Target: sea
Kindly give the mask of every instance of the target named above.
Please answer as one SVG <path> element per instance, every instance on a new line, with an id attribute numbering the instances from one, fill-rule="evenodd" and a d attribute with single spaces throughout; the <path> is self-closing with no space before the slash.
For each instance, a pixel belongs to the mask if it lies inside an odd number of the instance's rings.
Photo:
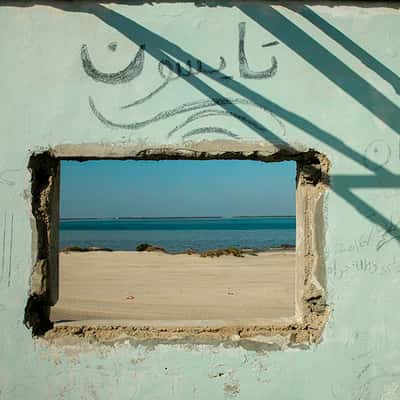
<path id="1" fill-rule="evenodd" d="M 130 218 L 96 219 L 60 219 L 60 249 L 70 246 L 77 246 L 86 247 L 93 246 L 128 251 L 135 250 L 138 244 L 147 243 L 165 248 L 169 252 L 176 253 L 191 249 L 199 251 L 230 247 L 260 251 L 283 245 L 295 245 L 296 229 L 295 217 L 236 217 L 232 218 L 214 217 L 205 218 Z"/>

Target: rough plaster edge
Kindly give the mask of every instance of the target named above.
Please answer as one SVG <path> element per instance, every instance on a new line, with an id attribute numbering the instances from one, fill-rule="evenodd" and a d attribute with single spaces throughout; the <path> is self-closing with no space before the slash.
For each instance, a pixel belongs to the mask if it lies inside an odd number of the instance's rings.
<path id="1" fill-rule="evenodd" d="M 291 148 L 272 145 L 261 146 L 253 143 L 232 144 L 228 141 L 220 143 L 206 141 L 189 147 L 176 148 L 171 146 L 143 149 L 132 146 L 98 145 L 61 145 L 40 154 L 32 154 L 30 167 L 34 166 L 33 160 L 39 160 L 41 169 L 46 162 L 53 165 L 63 159 L 83 161 L 93 159 L 118 159 L 151 160 L 181 159 L 196 160 L 224 159 L 255 160 L 266 162 L 293 160 L 297 162 L 297 191 L 303 190 L 308 215 L 304 230 L 306 236 L 302 268 L 304 272 L 299 275 L 304 282 L 302 290 L 296 293 L 298 305 L 295 317 L 282 324 L 282 320 L 270 321 L 262 326 L 173 326 L 155 327 L 150 325 L 134 326 L 130 324 L 120 324 L 110 321 L 106 325 L 89 323 L 82 325 L 56 325 L 52 327 L 48 317 L 49 305 L 45 300 L 51 298 L 51 293 L 38 294 L 31 290 L 25 313 L 25 324 L 32 329 L 33 336 L 42 336 L 51 342 L 59 343 L 69 337 L 106 343 L 129 339 L 140 342 L 157 343 L 165 342 L 212 343 L 229 342 L 243 345 L 251 343 L 256 346 L 271 346 L 271 341 L 280 348 L 291 346 L 306 346 L 319 341 L 329 313 L 326 303 L 325 283 L 318 281 L 324 268 L 323 257 L 323 230 L 315 230 L 314 226 L 323 224 L 322 205 L 323 194 L 328 186 L 329 163 L 325 156 L 311 149 L 301 152 Z M 37 213 L 38 204 L 49 204 L 49 198 L 55 194 L 45 185 L 40 193 L 39 202 L 33 198 L 32 210 L 36 218 L 46 218 L 43 212 Z M 34 317 L 44 319 L 35 327 L 29 322 L 32 315 L 32 301 Z M 37 275 L 43 267 L 32 270 L 36 281 L 41 281 Z M 48 181 L 52 183 L 51 171 L 47 171 Z M 53 184 L 53 190 L 58 190 L 58 186 Z M 54 170 L 58 175 L 58 167 Z"/>
<path id="2" fill-rule="evenodd" d="M 27 167 L 31 173 L 31 181 L 30 196 L 32 217 L 30 222 L 32 229 L 32 244 L 37 247 L 31 251 L 34 257 L 33 266 L 30 278 L 30 287 L 28 300 L 25 309 L 24 324 L 32 329 L 33 333 L 37 335 L 43 334 L 53 326 L 49 319 L 50 307 L 55 304 L 58 298 L 58 255 L 55 251 L 58 247 L 58 218 L 59 196 L 59 161 L 45 153 L 31 156 Z"/>
<path id="3" fill-rule="evenodd" d="M 278 152 L 283 156 L 307 152 L 309 149 L 302 146 L 292 147 L 273 144 L 266 142 L 240 142 L 232 140 L 203 140 L 195 142 L 188 141 L 179 146 L 175 145 L 166 145 L 155 147 L 151 147 L 146 143 L 138 144 L 124 143 L 126 142 L 112 144 L 106 143 L 82 143 L 78 145 L 72 144 L 65 144 L 59 145 L 48 151 L 53 157 L 61 159 L 75 159 L 79 161 L 98 159 L 192 159 L 198 160 L 219 158 L 226 159 L 230 154 L 235 155 L 241 159 L 256 159 L 262 161 L 274 161 Z M 267 160 L 272 157 L 273 159 Z"/>
<path id="4" fill-rule="evenodd" d="M 344 7 L 373 8 L 381 8 L 400 9 L 400 4 L 396 1 L 362 0 L 309 0 L 305 1 L 293 0 L 285 0 L 281 1 L 277 0 L 268 1 L 258 0 L 228 0 L 224 1 L 212 0 L 127 0 L 77 0 L 73 1 L 67 0 L 6 0 L 0 5 L 20 7 L 32 7 L 36 5 L 40 5 L 51 6 L 60 4 L 64 4 L 73 7 L 79 7 L 80 4 L 89 4 L 91 3 L 133 5 L 131 6 L 142 5 L 148 5 L 186 3 L 193 4 L 198 7 L 233 7 L 239 4 L 266 4 L 276 6 L 292 6 L 298 4 L 314 6 L 325 6 L 333 8 Z"/>

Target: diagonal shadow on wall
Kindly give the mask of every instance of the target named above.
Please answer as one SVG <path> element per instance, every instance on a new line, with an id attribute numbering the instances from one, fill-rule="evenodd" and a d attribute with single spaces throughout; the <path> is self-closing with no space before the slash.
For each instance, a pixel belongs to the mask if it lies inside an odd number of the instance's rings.
<path id="1" fill-rule="evenodd" d="M 288 8 L 296 12 L 314 25 L 349 52 L 367 67 L 372 70 L 391 85 L 396 92 L 396 93 L 400 95 L 400 78 L 395 73 L 373 56 L 345 35 L 339 30 L 317 14 L 307 6 L 303 5 L 297 5 L 287 5 Z"/>
<path id="2" fill-rule="evenodd" d="M 266 29 L 362 105 L 396 132 L 400 134 L 400 117 L 399 108 L 371 85 L 290 21 L 270 6 L 239 6 L 242 12 Z M 331 177 L 332 181 L 331 189 L 351 205 L 361 214 L 373 223 L 378 225 L 394 240 L 400 242 L 400 230 L 399 226 L 352 192 L 351 187 L 366 188 L 400 188 L 400 178 L 381 165 L 354 150 L 332 134 L 322 129 L 303 117 L 284 108 L 240 83 L 231 79 L 223 79 L 223 74 L 217 73 L 209 77 L 222 85 L 310 135 L 370 170 L 371 174 L 363 176 L 337 175 Z M 184 63 L 195 58 L 180 47 L 121 14 L 102 5 L 90 4 L 73 5 L 64 3 L 56 6 L 67 11 L 85 12 L 95 16 L 118 31 L 139 46 L 146 42 L 146 51 L 159 61 L 166 60 L 173 63 L 178 60 Z M 182 78 L 196 89 L 212 100 L 223 96 L 204 82 L 186 70 Z M 248 126 L 253 129 L 253 118 L 234 105 L 222 105 L 228 112 L 237 114 L 252 122 Z M 257 131 L 263 138 L 273 143 L 288 145 L 272 132 L 268 130 L 264 132 Z M 212 67 L 203 62 L 204 67 L 211 69 Z"/>
<path id="3" fill-rule="evenodd" d="M 95 5 L 86 9 L 86 12 L 93 14 L 117 30 L 138 45 L 146 43 L 146 51 L 159 61 L 166 60 L 174 62 L 173 57 L 185 63 L 188 59 L 195 59 L 192 55 L 177 46 L 164 38 L 150 31 L 139 24 L 118 13 L 103 6 Z M 280 118 L 290 123 L 357 162 L 364 165 L 365 163 L 365 157 L 348 146 L 342 141 L 325 130 L 318 127 L 311 122 L 295 113 L 289 111 L 238 82 L 233 80 L 223 80 L 221 72 L 208 77 L 237 93 L 241 96 L 248 99 L 261 107 L 271 112 Z M 186 77 L 182 76 L 188 83 L 210 98 L 223 97 L 215 90 L 195 76 Z M 262 136 L 267 140 L 282 142 L 282 140 L 272 133 L 269 135 Z M 380 165 L 370 161 L 367 166 L 371 171 L 379 169 Z M 203 62 L 203 65 L 210 70 L 212 67 Z M 83 11 L 83 8 L 78 7 L 77 11 Z M 68 11 L 72 8 L 70 6 L 66 6 Z"/>
<path id="4" fill-rule="evenodd" d="M 139 46 L 145 44 L 145 51 L 152 56 L 158 61 L 175 65 L 177 59 L 185 64 L 188 60 L 192 61 L 194 68 L 196 68 L 195 57 L 169 41 L 126 17 L 106 7 L 99 5 L 87 5 L 85 9 L 84 5 L 81 7 L 73 6 L 75 10 L 87 12 L 96 16 L 103 21 L 117 30 L 122 34 Z M 264 126 L 262 130 L 255 130 L 254 126 L 261 125 L 254 118 L 234 104 L 227 102 L 228 103 L 217 103 L 234 117 L 236 117 L 243 123 L 270 142 L 276 144 L 284 145 L 289 151 L 291 147 L 287 142 Z M 217 91 L 193 74 L 182 65 L 180 78 L 183 79 L 200 92 L 211 100 L 215 102 L 224 97 Z M 220 84 L 232 89 L 233 91 L 246 98 L 266 111 L 275 114 L 265 102 L 253 100 L 250 90 L 247 96 L 242 93 L 245 87 L 234 88 L 238 85 L 234 80 L 227 79 L 226 75 L 220 72 L 208 76 Z M 210 70 L 214 68 L 202 61 L 202 68 Z M 62 9 L 71 10 L 71 6 L 64 5 Z"/>
<path id="5" fill-rule="evenodd" d="M 243 13 L 251 18 L 262 27 L 267 30 L 298 55 L 311 65 L 318 71 L 349 95 L 389 127 L 400 135 L 400 120 L 399 116 L 400 108 L 335 56 L 322 46 L 314 39 L 280 13 L 270 6 L 261 7 L 247 6 L 240 6 L 239 8 Z"/>
<path id="6" fill-rule="evenodd" d="M 400 134 L 400 109 L 375 88 L 288 19 L 270 6 L 263 7 L 245 6 L 239 6 L 240 10 L 273 35 L 339 87 L 398 134 Z M 389 220 L 353 192 L 350 188 L 400 188 L 400 177 L 390 172 L 382 166 L 364 157 L 364 166 L 373 171 L 375 175 L 359 176 L 333 176 L 333 182 L 331 189 L 344 199 L 358 211 L 372 222 L 382 227 L 386 233 L 400 243 L 400 229 L 396 221 Z M 371 62 L 371 67 L 396 88 L 398 87 L 399 77 L 349 39 L 342 33 L 332 29 L 323 23 L 323 19 L 304 6 L 301 15 L 305 16 L 329 34 L 346 48 L 351 51 L 365 63 Z M 358 161 L 358 153 L 357 158 L 351 157 L 354 161 Z"/>

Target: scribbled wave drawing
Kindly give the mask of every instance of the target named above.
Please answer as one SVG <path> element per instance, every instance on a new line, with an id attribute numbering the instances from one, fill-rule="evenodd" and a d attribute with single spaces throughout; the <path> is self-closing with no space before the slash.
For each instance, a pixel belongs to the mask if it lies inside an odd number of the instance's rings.
<path id="1" fill-rule="evenodd" d="M 10 179 L 5 177 L 5 175 L 12 174 L 17 172 L 20 170 L 14 169 L 5 169 L 7 170 L 0 171 L 0 184 L 4 184 L 10 186 L 14 186 L 15 184 L 15 179 Z"/>
<path id="2" fill-rule="evenodd" d="M 241 137 L 227 129 L 218 127 L 201 127 L 192 130 L 188 132 L 181 137 L 185 138 L 201 134 L 210 133 L 216 133 L 223 134 L 230 137 L 235 139 L 239 139 Z"/>
<path id="3" fill-rule="evenodd" d="M 170 137 L 176 132 L 188 124 L 197 120 L 204 118 L 215 116 L 231 116 L 236 118 L 252 126 L 257 130 L 261 131 L 266 130 L 262 126 L 255 121 L 253 121 L 237 113 L 221 110 L 213 110 L 207 109 L 191 115 L 185 121 L 178 125 L 174 128 L 168 133 L 168 137 Z"/>
<path id="4" fill-rule="evenodd" d="M 128 104 L 121 107 L 121 109 L 124 109 L 136 106 L 142 104 L 151 98 L 162 90 L 172 81 L 179 78 L 179 75 L 173 77 L 172 65 L 166 60 L 163 62 L 159 62 L 158 66 L 158 70 L 160 75 L 165 81 L 157 87 L 147 95 L 134 101 L 134 102 Z M 168 73 L 166 76 L 163 70 L 165 66 L 168 67 Z"/>
<path id="5" fill-rule="evenodd" d="M 86 44 L 83 44 L 81 48 L 81 59 L 83 67 L 87 75 L 96 81 L 101 82 L 108 84 L 121 84 L 129 82 L 140 75 L 143 70 L 145 45 L 141 45 L 133 60 L 129 64 L 126 68 L 117 72 L 113 73 L 106 73 L 102 72 L 95 68 L 91 60 L 88 49 Z"/>
<path id="6" fill-rule="evenodd" d="M 251 126 L 257 131 L 265 133 L 269 131 L 256 121 L 236 112 L 223 110 L 215 110 L 211 108 L 214 107 L 229 105 L 242 105 L 253 106 L 263 110 L 271 116 L 277 123 L 284 132 L 284 125 L 274 114 L 262 107 L 246 99 L 240 98 L 213 98 L 209 100 L 202 100 L 186 103 L 166 111 L 160 112 L 151 118 L 141 121 L 129 123 L 117 123 L 110 120 L 103 115 L 97 108 L 92 98 L 89 96 L 89 105 L 93 113 L 99 121 L 109 128 L 114 128 L 130 130 L 137 130 L 145 127 L 149 125 L 163 120 L 168 119 L 180 114 L 200 110 L 202 110 L 191 115 L 183 122 L 175 127 L 168 133 L 168 137 L 170 137 L 182 128 L 198 119 L 215 116 L 231 116 Z M 182 136 L 185 137 L 196 135 L 202 133 L 209 133 L 211 132 L 223 134 L 233 138 L 239 138 L 239 135 L 232 132 L 227 129 L 215 127 L 206 127 L 193 130 Z"/>
<path id="7" fill-rule="evenodd" d="M 196 73 L 193 69 L 192 64 L 190 60 L 186 62 L 187 67 L 188 71 L 184 72 L 179 62 L 174 64 L 167 60 L 163 60 L 159 62 L 158 67 L 158 71 L 160 75 L 165 81 L 162 83 L 145 96 L 134 101 L 121 107 L 121 109 L 125 109 L 133 107 L 144 103 L 149 100 L 155 95 L 162 91 L 169 83 L 183 76 L 187 77 L 197 75 L 201 73 L 209 74 L 209 75 L 221 72 L 226 66 L 226 62 L 224 57 L 220 57 L 220 63 L 218 68 L 205 68 L 200 60 L 196 60 Z M 231 79 L 231 76 L 221 75 L 221 79 Z M 167 75 L 164 71 L 164 67 L 168 71 Z"/>
<path id="8" fill-rule="evenodd" d="M 133 102 L 128 104 L 121 107 L 121 109 L 125 109 L 139 105 L 144 103 L 148 100 L 149 100 L 155 95 L 165 88 L 168 84 L 171 81 L 169 80 L 165 80 L 162 84 L 155 88 L 155 89 L 145 96 L 136 100 Z"/>

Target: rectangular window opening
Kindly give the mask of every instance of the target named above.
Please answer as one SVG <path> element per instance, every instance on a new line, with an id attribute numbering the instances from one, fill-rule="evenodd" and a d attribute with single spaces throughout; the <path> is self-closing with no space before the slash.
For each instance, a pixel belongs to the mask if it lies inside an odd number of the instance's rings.
<path id="1" fill-rule="evenodd" d="M 315 182 L 315 173 L 310 171 L 317 159 L 295 160 L 269 163 L 251 160 L 96 160 L 83 162 L 53 159 L 31 162 L 33 207 L 38 237 L 38 258 L 32 274 L 31 293 L 25 312 L 25 322 L 35 334 L 105 330 L 121 327 L 137 338 L 156 338 L 205 336 L 225 339 L 240 336 L 285 335 L 292 341 L 303 342 L 304 322 L 308 312 L 325 314 L 324 294 L 315 296 L 315 286 L 312 300 L 307 300 L 307 281 L 312 281 L 306 260 L 310 245 L 308 231 L 312 231 L 308 195 L 320 184 L 321 176 Z M 49 195 L 48 210 L 35 206 L 35 200 L 45 192 Z M 319 268 L 314 275 L 323 281 L 323 274 Z M 43 182 L 38 182 L 44 171 L 49 175 Z M 42 233 L 47 227 L 48 235 Z"/>
<path id="2" fill-rule="evenodd" d="M 295 186 L 296 166 L 294 162 L 274 163 L 262 163 L 254 161 L 193 161 L 172 160 L 168 161 L 117 161 L 63 162 L 61 166 L 60 275 L 60 291 L 58 303 L 52 308 L 51 321 L 125 320 L 144 321 L 153 326 L 163 325 L 167 322 L 196 326 L 213 325 L 259 325 L 276 318 L 294 316 L 295 260 Z"/>

